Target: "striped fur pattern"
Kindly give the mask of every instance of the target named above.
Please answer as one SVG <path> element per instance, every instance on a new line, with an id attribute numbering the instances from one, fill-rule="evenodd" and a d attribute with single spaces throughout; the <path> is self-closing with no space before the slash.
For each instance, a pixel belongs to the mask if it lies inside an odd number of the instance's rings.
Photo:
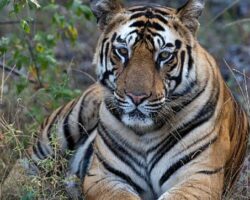
<path id="1" fill-rule="evenodd" d="M 55 157 L 55 154 L 65 155 L 67 151 L 76 151 L 73 156 L 71 156 L 70 174 L 74 174 L 82 178 L 83 174 L 86 170 L 88 165 L 89 159 L 82 159 L 85 158 L 90 158 L 93 151 L 92 145 L 90 145 L 93 141 L 96 135 L 94 131 L 96 129 L 99 118 L 98 114 L 100 105 L 102 101 L 104 90 L 102 86 L 98 83 L 91 86 L 84 92 L 82 96 L 70 102 L 54 111 L 42 124 L 39 133 L 33 146 L 29 150 L 28 152 L 32 161 L 34 161 L 35 166 L 33 168 L 39 167 L 39 162 L 47 158 L 51 158 Z"/>
<path id="2" fill-rule="evenodd" d="M 117 0 L 94 0 L 91 5 L 96 16 L 102 33 L 99 39 L 94 60 L 96 66 L 99 83 L 92 86 L 79 98 L 56 110 L 42 125 L 41 133 L 30 152 L 32 159 L 38 161 L 47 157 L 53 155 L 51 126 L 57 125 L 55 133 L 60 145 L 61 151 L 76 150 L 71 160 L 71 173 L 79 176 L 83 181 L 83 194 L 86 200 L 112 200 L 149 200 L 153 199 L 164 200 L 193 199 L 220 199 L 225 191 L 231 188 L 236 179 L 245 154 L 249 127 L 247 116 L 234 99 L 222 78 L 218 67 L 212 56 L 200 46 L 195 36 L 199 26 L 198 19 L 204 5 L 203 0 L 189 0 L 185 5 L 178 9 L 152 5 L 146 5 L 124 8 Z"/>

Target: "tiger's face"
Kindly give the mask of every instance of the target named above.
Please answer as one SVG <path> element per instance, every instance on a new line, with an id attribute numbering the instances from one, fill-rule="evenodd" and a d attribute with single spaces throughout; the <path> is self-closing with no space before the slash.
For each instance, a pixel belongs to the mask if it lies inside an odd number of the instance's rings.
<path id="1" fill-rule="evenodd" d="M 117 4 L 115 13 L 110 21 L 103 21 L 103 32 L 100 38 L 94 62 L 97 66 L 97 72 L 100 82 L 108 88 L 112 93 L 105 98 L 105 103 L 108 109 L 120 120 L 127 126 L 139 132 L 149 131 L 158 128 L 164 124 L 166 116 L 170 111 L 168 103 L 174 97 L 183 95 L 189 89 L 195 78 L 195 71 L 194 62 L 191 51 L 194 41 L 194 33 L 192 29 L 197 23 L 189 27 L 184 24 L 181 20 L 181 16 L 182 9 L 178 10 L 166 7 L 152 6 L 139 6 L 126 9 L 122 8 L 120 4 Z M 103 0 L 104 5 L 107 9 L 107 1 Z M 112 1 L 114 6 L 116 1 Z"/>

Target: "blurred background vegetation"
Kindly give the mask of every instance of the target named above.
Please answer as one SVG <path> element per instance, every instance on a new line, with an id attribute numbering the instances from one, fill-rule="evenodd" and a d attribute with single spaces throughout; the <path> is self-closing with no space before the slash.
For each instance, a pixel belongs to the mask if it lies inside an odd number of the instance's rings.
<path id="1" fill-rule="evenodd" d="M 95 70 L 92 64 L 92 59 L 99 33 L 95 21 L 94 17 L 89 8 L 89 1 L 80 0 L 0 0 L 0 129 L 0 185 L 5 180 L 15 160 L 20 157 L 29 144 L 38 126 L 46 116 L 58 107 L 73 98 L 80 95 L 84 89 L 95 81 Z M 198 38 L 202 45 L 216 58 L 222 73 L 233 93 L 249 112 L 250 66 L 250 0 L 208 0 L 201 19 L 201 25 Z M 250 175 L 249 171 L 250 157 L 248 157 L 238 189 L 237 197 L 241 199 L 248 198 L 246 194 Z M 177 7 L 183 4 L 185 0 L 158 0 L 153 3 Z M 124 4 L 129 5 L 141 3 L 146 1 L 124 0 Z"/>

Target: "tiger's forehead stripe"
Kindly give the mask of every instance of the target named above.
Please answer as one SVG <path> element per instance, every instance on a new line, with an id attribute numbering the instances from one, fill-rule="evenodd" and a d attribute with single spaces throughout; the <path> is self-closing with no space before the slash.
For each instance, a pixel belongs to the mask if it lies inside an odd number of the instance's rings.
<path id="1" fill-rule="evenodd" d="M 146 21 L 137 21 L 133 23 L 129 26 L 131 27 L 144 28 L 142 27 L 149 28 L 153 28 L 158 31 L 165 31 L 165 28 L 158 23 L 154 22 Z"/>
<path id="2" fill-rule="evenodd" d="M 139 20 L 140 18 L 140 21 L 138 21 L 134 22 L 132 26 L 142 27 L 142 26 L 155 28 L 155 29 L 159 31 L 163 31 L 166 30 L 162 27 L 161 23 L 162 23 L 167 26 L 170 13 L 166 12 L 164 12 L 161 10 L 155 8 L 149 7 L 144 7 L 140 8 L 132 9 L 133 12 L 131 13 L 130 20 Z M 135 23 L 137 24 L 134 24 Z"/>
<path id="3" fill-rule="evenodd" d="M 163 16 L 162 15 L 153 13 L 149 11 L 145 12 L 141 12 L 133 14 L 132 15 L 130 18 L 130 20 L 133 20 L 138 18 L 145 17 L 149 19 L 157 19 L 164 23 L 164 24 L 168 24 L 168 23 L 167 19 Z"/>
<path id="4" fill-rule="evenodd" d="M 144 12 L 150 9 L 157 13 L 158 13 L 165 16 L 166 14 L 166 16 L 169 15 L 175 14 L 175 13 L 174 9 L 172 9 L 168 7 L 157 6 L 153 5 L 155 6 L 139 6 L 133 7 L 129 9 L 127 10 L 131 12 L 136 12 L 143 11 L 141 12 L 145 11 Z"/>

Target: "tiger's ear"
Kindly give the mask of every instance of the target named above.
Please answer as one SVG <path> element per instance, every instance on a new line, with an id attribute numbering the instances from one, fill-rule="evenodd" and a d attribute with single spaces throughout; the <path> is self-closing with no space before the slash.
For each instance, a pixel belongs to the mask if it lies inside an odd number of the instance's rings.
<path id="1" fill-rule="evenodd" d="M 193 34 L 195 37 L 197 30 L 198 32 L 199 24 L 198 19 L 201 14 L 205 4 L 205 0 L 188 0 L 187 3 L 178 9 L 177 10 L 177 14 L 180 19 L 182 22 Z"/>
<path id="2" fill-rule="evenodd" d="M 119 0 L 91 0 L 90 2 L 91 8 L 93 12 L 97 19 L 98 24 L 101 30 L 102 30 L 106 27 L 105 26 L 109 24 L 109 23 L 115 15 L 121 11 L 122 11 L 123 7 Z"/>

